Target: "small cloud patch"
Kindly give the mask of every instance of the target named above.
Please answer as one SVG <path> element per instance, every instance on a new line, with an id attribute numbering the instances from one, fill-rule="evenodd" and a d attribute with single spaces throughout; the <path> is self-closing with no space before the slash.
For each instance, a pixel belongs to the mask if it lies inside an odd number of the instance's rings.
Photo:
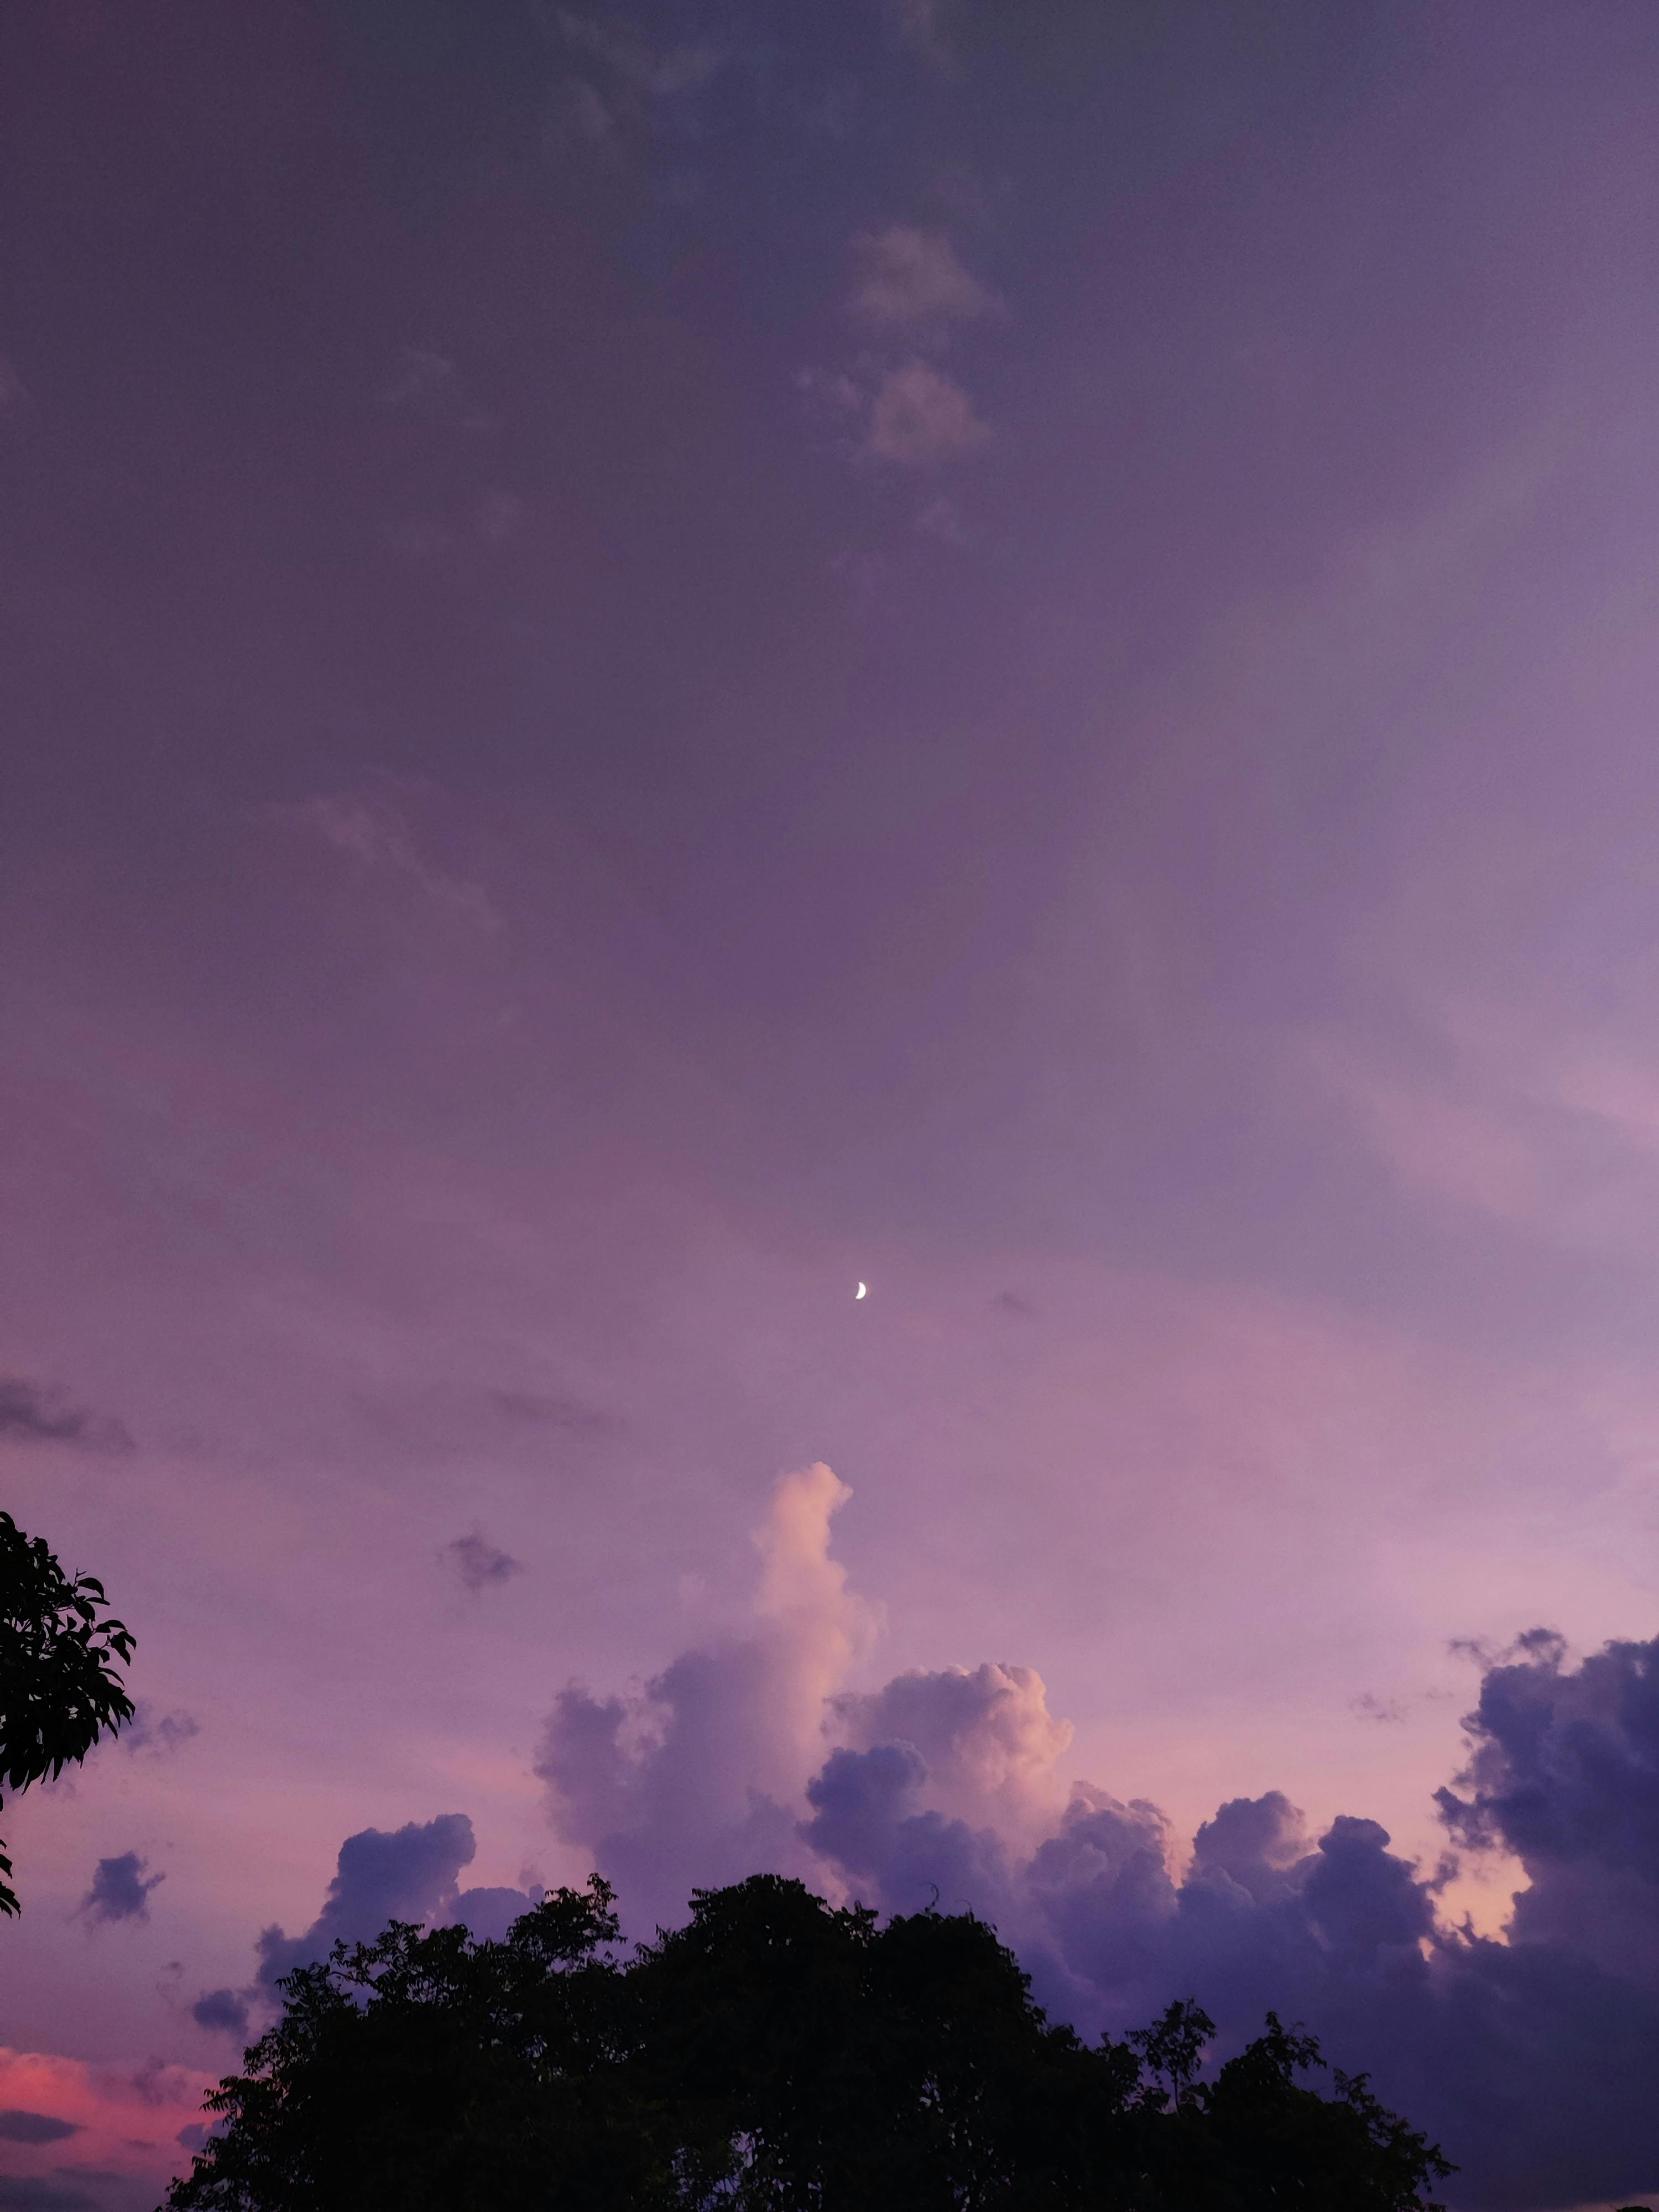
<path id="1" fill-rule="evenodd" d="M 82 2131 L 79 2124 L 42 2113 L 15 2108 L 0 2112 L 0 2141 L 32 2145 L 41 2145 L 62 2141 Z"/>
<path id="2" fill-rule="evenodd" d="M 191 2016 L 198 2025 L 207 2030 L 245 2036 L 248 2027 L 249 2014 L 247 2002 L 232 1988 L 225 1987 L 205 1992 L 191 2006 Z"/>
<path id="3" fill-rule="evenodd" d="M 199 1723 L 187 1712 L 181 1711 L 159 1715 L 144 1701 L 139 1700 L 133 1720 L 122 1730 L 118 1741 L 128 1753 L 146 1753 L 159 1756 L 168 1756 L 200 1733 Z"/>
<path id="4" fill-rule="evenodd" d="M 96 1924 L 149 1919 L 149 1895 L 166 1877 L 161 1873 L 148 1876 L 146 1862 L 135 1851 L 99 1860 L 91 1886 L 77 1910 L 88 1923 Z"/>
<path id="5" fill-rule="evenodd" d="M 942 341 L 947 325 L 1000 312 L 1001 301 L 963 264 L 949 239 L 940 232 L 901 224 L 856 240 L 853 249 L 856 276 L 848 304 L 855 316 L 878 327 L 930 332 Z"/>
<path id="6" fill-rule="evenodd" d="M 491 1544 L 476 1527 L 473 1531 L 453 1540 L 440 1553 L 440 1560 L 470 1591 L 477 1592 L 500 1584 L 523 1571 L 523 1564 L 505 1551 Z"/>
<path id="7" fill-rule="evenodd" d="M 890 371 L 874 394 L 863 450 L 871 458 L 908 467 L 931 467 L 971 452 L 986 443 L 991 433 L 975 412 L 965 391 L 925 362 L 916 359 Z"/>

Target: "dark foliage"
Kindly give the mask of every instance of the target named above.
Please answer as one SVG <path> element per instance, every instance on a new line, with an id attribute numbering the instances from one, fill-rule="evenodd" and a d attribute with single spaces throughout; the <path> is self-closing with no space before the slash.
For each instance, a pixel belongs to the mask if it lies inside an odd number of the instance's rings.
<path id="1" fill-rule="evenodd" d="M 84 1759 L 101 1735 L 131 1719 L 135 1710 L 112 1662 L 129 1662 L 136 1639 L 122 1622 L 109 1616 L 103 1585 L 94 1577 L 68 1577 L 44 1539 L 27 1537 L 7 1512 L 0 1512 L 0 1787 L 17 1793 Z M 0 1844 L 0 1913 L 16 1914 L 19 1901 L 6 1880 L 13 1869 Z"/>
<path id="2" fill-rule="evenodd" d="M 979 1919 L 927 1912 L 887 1923 L 860 1906 L 834 1911 L 796 1881 L 759 1876 L 696 1898 L 690 1923 L 621 1961 L 611 1890 L 601 1881 L 548 1898 L 497 1943 L 474 1943 L 459 1927 L 424 1933 L 404 1924 L 284 1978 L 285 2013 L 207 2101 L 217 2130 L 167 2200 L 173 2212 L 333 2212 L 372 2203 L 402 2212 L 494 2212 L 503 2205 L 588 2212 L 1268 2212 L 1268 2208 L 1420 2212 L 1445 2160 L 1357 2081 L 1338 2074 L 1327 2098 L 1297 2078 L 1322 2064 L 1313 2043 L 1269 2018 L 1266 2033 L 1206 2081 L 1200 2070 L 1212 2026 L 1194 2004 L 1176 2004 L 1145 2034 L 1091 2046 L 1044 2019 L 1014 1958 Z"/>

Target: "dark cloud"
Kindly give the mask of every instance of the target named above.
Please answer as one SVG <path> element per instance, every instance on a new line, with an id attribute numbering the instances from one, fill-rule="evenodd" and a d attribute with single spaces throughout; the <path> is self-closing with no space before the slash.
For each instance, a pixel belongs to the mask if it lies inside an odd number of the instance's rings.
<path id="1" fill-rule="evenodd" d="M 136 1850 L 99 1860 L 90 1887 L 77 1909 L 89 1923 L 106 1923 L 133 1920 L 148 1921 L 149 1893 L 165 1879 L 164 1874 L 147 1875 L 147 1863 Z"/>
<path id="2" fill-rule="evenodd" d="M 54 2117 L 15 2108 L 0 2111 L 0 2140 L 31 2145 L 40 2145 L 63 2140 L 82 2130 L 79 2125 Z"/>
<path id="3" fill-rule="evenodd" d="M 447 1545 L 440 1555 L 441 1564 L 455 1574 L 466 1588 L 475 1593 L 500 1583 L 523 1571 L 522 1563 L 488 1541 L 477 1528 Z"/>
<path id="4" fill-rule="evenodd" d="M 447 1924 L 464 1925 L 476 1941 L 501 1941 L 517 1919 L 540 1902 L 544 1893 L 538 1886 L 522 1891 L 509 1887 L 482 1887 L 460 1891 L 444 1918 Z"/>
<path id="5" fill-rule="evenodd" d="M 1570 1669 L 1560 1638 L 1535 1631 L 1485 1674 L 1477 1709 L 1465 1720 L 1473 1753 L 1457 1787 L 1437 1794 L 1451 1833 L 1468 1847 L 1505 1849 L 1522 1861 L 1530 1885 L 1516 1899 L 1513 1931 L 1520 1939 L 1570 1943 L 1616 1972 L 1638 1972 L 1659 1984 L 1659 1643 L 1615 1642 Z"/>
<path id="6" fill-rule="evenodd" d="M 62 1443 L 92 1451 L 120 1452 L 133 1449 L 133 1439 L 120 1421 L 93 1414 L 67 1401 L 61 1393 L 21 1378 L 0 1376 L 0 1439 L 27 1443 Z"/>
<path id="7" fill-rule="evenodd" d="M 1079 1784 L 1062 1810 L 1044 1804 L 1043 1775 L 1066 1740 L 1027 1670 L 990 1667 L 902 1675 L 873 1694 L 827 1699 L 823 1723 L 843 1739 L 792 1792 L 757 1793 L 751 1739 L 777 1698 L 776 1657 L 764 1641 L 682 1656 L 634 1701 L 567 1692 L 556 1708 L 540 1771 L 553 1783 L 560 1824 L 630 1896 L 636 1884 L 655 1911 L 747 1854 L 747 1866 L 797 1872 L 887 1911 L 973 1906 L 1019 1949 L 1043 2002 L 1088 2031 L 1127 2028 L 1190 1992 L 1217 2018 L 1224 2051 L 1256 2031 L 1267 2008 L 1306 2023 L 1338 2064 L 1373 2074 L 1379 2093 L 1439 2140 L 1462 2168 L 1451 2201 L 1469 2212 L 1517 2212 L 1632 2198 L 1659 2177 L 1659 1644 L 1615 1644 L 1573 1667 L 1559 1639 L 1539 1632 L 1486 1668 L 1466 1771 L 1439 1801 L 1453 1843 L 1466 1853 L 1502 1849 L 1519 1857 L 1527 1879 L 1503 1941 L 1446 1925 L 1436 1909 L 1449 1866 L 1419 1867 L 1399 1855 L 1376 1820 L 1342 1814 L 1314 1837 L 1281 1792 L 1228 1801 L 1196 1832 L 1185 1873 L 1158 1808 Z"/>
<path id="8" fill-rule="evenodd" d="M 249 2026 L 249 2007 L 246 1996 L 230 1988 L 223 1987 L 204 1993 L 191 2006 L 191 2014 L 198 2025 L 209 2031 L 228 2033 L 245 2039 Z"/>
<path id="9" fill-rule="evenodd" d="M 457 1889 L 459 1874 L 476 1854 L 471 1823 L 465 1814 L 451 1814 L 392 1832 L 366 1829 L 343 1841 L 320 1914 L 304 1934 L 291 1938 L 278 1925 L 267 1928 L 257 1940 L 260 1962 L 256 1982 L 244 1989 L 222 1988 L 204 1992 L 191 2007 L 192 2018 L 203 2028 L 246 2038 L 253 2010 L 269 2008 L 278 1980 L 295 1968 L 325 1958 L 337 1939 L 349 1943 L 372 1940 L 392 1920 L 429 1925 L 462 1925 L 477 1940 L 500 1940 L 514 1921 L 541 1900 L 539 1887 Z"/>
<path id="10" fill-rule="evenodd" d="M 935 1903 L 952 1911 L 967 1907 L 994 1917 L 1006 1901 L 1007 1877 L 1002 1852 L 994 1835 L 922 1806 L 920 1796 L 928 1772 L 921 1754 L 908 1743 L 890 1743 L 862 1753 L 837 1749 L 806 1787 L 814 1817 L 802 1826 L 801 1835 L 818 1853 L 862 1883 L 866 1899 L 895 1912 L 910 1912 Z"/>
<path id="11" fill-rule="evenodd" d="M 290 1938 L 278 1925 L 267 1928 L 258 1938 L 258 1984 L 268 1990 L 293 1968 L 325 1957 L 336 1939 L 349 1942 L 371 1940 L 392 1920 L 424 1923 L 453 1904 L 459 1870 L 472 1860 L 476 1848 L 471 1822 L 465 1814 L 449 1814 L 391 1832 L 368 1828 L 344 1840 L 320 1915 L 303 1934 Z"/>
<path id="12" fill-rule="evenodd" d="M 43 2179 L 0 2176 L 0 2212 L 96 2212 L 96 2200 L 77 2187 L 66 2187 Z"/>

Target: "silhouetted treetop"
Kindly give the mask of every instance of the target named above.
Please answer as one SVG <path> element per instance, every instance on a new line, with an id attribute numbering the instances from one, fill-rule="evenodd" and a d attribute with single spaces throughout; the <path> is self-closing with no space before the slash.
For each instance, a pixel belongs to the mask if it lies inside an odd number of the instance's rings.
<path id="1" fill-rule="evenodd" d="M 1337 2074 L 1328 2096 L 1305 2083 L 1322 2064 L 1313 2042 L 1269 2016 L 1266 2033 L 1206 2080 L 1200 2069 L 1212 2025 L 1194 2002 L 1176 2003 L 1144 2034 L 1091 2045 L 1046 2019 L 1014 1957 L 980 1919 L 929 1911 L 887 1922 L 860 1906 L 834 1909 L 796 1882 L 766 1875 L 695 1897 L 690 1923 L 623 1958 L 611 1891 L 601 1879 L 547 1898 L 497 1943 L 402 1925 L 286 1977 L 284 2013 L 208 2101 L 217 2130 L 167 2201 L 174 2212 L 345 2212 L 369 2203 L 412 2212 L 556 2206 L 563 2212 L 1262 2212 L 1291 2205 L 1358 2212 L 1422 2212 L 1445 2160 L 1356 2080 Z"/>
<path id="2" fill-rule="evenodd" d="M 118 1729 L 135 1711 L 113 1662 L 129 1662 L 136 1639 L 123 1623 L 109 1615 L 103 1584 L 94 1577 L 68 1577 L 44 1539 L 25 1535 L 9 1514 L 0 1510 L 0 1789 L 19 1792 L 84 1759 L 104 1731 Z M 0 1913 L 16 1914 L 19 1901 L 6 1879 L 13 1869 L 0 1844 Z"/>

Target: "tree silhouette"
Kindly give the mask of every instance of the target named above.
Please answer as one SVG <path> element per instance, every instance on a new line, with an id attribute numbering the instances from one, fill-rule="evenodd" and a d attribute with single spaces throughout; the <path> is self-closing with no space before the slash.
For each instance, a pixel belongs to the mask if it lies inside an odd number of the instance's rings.
<path id="1" fill-rule="evenodd" d="M 122 1622 L 109 1616 L 104 1587 L 94 1577 L 68 1577 L 44 1539 L 26 1536 L 9 1513 L 0 1511 L 0 1788 L 18 1793 L 83 1759 L 104 1732 L 118 1729 L 135 1711 L 112 1662 L 129 1662 L 136 1638 Z M 8 1881 L 13 1866 L 0 1841 L 0 1913 L 15 1915 L 21 1905 Z"/>
<path id="2" fill-rule="evenodd" d="M 167 2201 L 172 2212 L 339 2212 L 370 2203 L 413 2212 L 481 2212 L 508 2203 L 579 2212 L 1123 2212 L 1428 2211 L 1427 2188 L 1451 2169 L 1436 2148 L 1346 2075 L 1326 2098 L 1297 2078 L 1322 2064 L 1314 2042 L 1270 2017 L 1266 2033 L 1206 2080 L 1200 2077 L 1211 2024 L 1193 2002 L 1177 2003 L 1141 2036 L 1091 2045 L 1046 2020 L 1014 1958 L 978 1918 L 927 1911 L 887 1923 L 860 1905 L 835 1910 L 796 1882 L 765 1875 L 695 1897 L 689 1924 L 621 1959 L 613 1893 L 596 1875 L 585 1891 L 560 1890 L 494 1943 L 401 1925 L 285 1978 L 283 2014 L 207 2100 L 216 2130 Z"/>

